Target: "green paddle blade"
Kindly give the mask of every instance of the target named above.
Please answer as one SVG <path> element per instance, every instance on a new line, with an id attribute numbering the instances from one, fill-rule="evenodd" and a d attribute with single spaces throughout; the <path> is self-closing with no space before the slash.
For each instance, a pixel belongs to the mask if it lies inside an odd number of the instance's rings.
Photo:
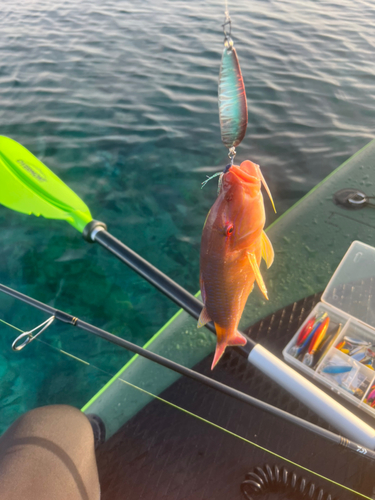
<path id="1" fill-rule="evenodd" d="M 23 146 L 9 138 L 0 135 L 0 203 L 9 208 L 27 214 L 32 214 L 51 219 L 65 220 L 81 232 L 92 219 L 89 209 L 83 201 L 62 181 L 47 167 Z"/>

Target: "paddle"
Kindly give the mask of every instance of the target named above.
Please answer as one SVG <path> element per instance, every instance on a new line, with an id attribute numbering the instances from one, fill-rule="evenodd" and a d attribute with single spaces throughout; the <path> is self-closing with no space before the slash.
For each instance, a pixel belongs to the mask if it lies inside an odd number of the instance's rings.
<path id="1" fill-rule="evenodd" d="M 82 233 L 86 241 L 97 242 L 130 267 L 195 318 L 198 319 L 203 306 L 201 302 L 168 277 L 107 232 L 105 223 L 93 220 L 89 210 L 82 200 L 41 162 L 25 148 L 12 139 L 0 136 L 0 203 L 14 210 L 29 214 L 41 215 L 47 218 L 65 220 Z M 361 420 L 314 385 L 261 346 L 247 337 L 247 345 L 235 349 L 242 355 L 247 357 L 249 362 L 255 366 L 349 438 L 375 450 L 375 430 L 368 426 Z M 216 332 L 212 323 L 206 325 L 211 331 Z"/>

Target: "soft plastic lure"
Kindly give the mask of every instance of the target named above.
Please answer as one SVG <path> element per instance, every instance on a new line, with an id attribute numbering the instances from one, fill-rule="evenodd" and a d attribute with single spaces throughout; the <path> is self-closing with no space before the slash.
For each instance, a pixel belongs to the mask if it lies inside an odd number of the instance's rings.
<path id="1" fill-rule="evenodd" d="M 233 164 L 233 159 L 235 155 L 235 147 L 240 144 L 245 135 L 248 121 L 248 115 L 247 102 L 244 83 L 235 47 L 231 38 L 230 33 L 226 33 L 225 26 L 232 25 L 228 14 L 224 24 L 224 32 L 225 38 L 220 71 L 218 95 L 219 110 L 222 141 L 229 150 L 229 155 Z"/>

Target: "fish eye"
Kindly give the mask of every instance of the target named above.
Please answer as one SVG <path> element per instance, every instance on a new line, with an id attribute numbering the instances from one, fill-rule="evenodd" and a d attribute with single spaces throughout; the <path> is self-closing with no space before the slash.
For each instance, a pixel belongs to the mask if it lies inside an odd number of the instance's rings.
<path id="1" fill-rule="evenodd" d="M 228 226 L 227 227 L 226 232 L 226 236 L 230 236 L 233 232 L 234 228 L 232 224 Z"/>

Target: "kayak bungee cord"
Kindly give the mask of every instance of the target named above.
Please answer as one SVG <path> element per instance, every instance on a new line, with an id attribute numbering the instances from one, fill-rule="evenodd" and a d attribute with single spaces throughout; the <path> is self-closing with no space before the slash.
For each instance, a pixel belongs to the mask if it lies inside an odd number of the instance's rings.
<path id="1" fill-rule="evenodd" d="M 300 418 L 239 391 L 168 359 L 112 334 L 83 321 L 67 313 L 53 308 L 19 292 L 0 284 L 0 290 L 8 295 L 28 304 L 53 316 L 39 326 L 51 324 L 54 319 L 75 326 L 159 364 L 189 378 L 195 380 L 249 405 L 254 406 L 308 430 L 340 445 L 350 449 L 371 459 L 375 460 L 375 451 L 368 449 L 365 443 L 358 444 Z M 37 327 L 28 332 L 24 332 L 13 342 L 12 346 L 14 350 L 20 350 L 38 336 L 40 332 L 34 336 L 31 334 L 40 327 Z M 21 346 L 17 346 L 17 341 L 26 338 Z M 369 427 L 370 432 L 373 430 Z"/>
<path id="2" fill-rule="evenodd" d="M 118 376 L 116 380 L 148 396 L 188 415 L 199 420 L 204 423 L 209 425 L 258 449 L 284 461 L 298 468 L 345 490 L 355 494 L 360 497 L 369 500 L 373 499 L 351 488 L 333 480 L 308 468 L 250 440 L 215 423 L 163 398 L 152 393 Z M 38 338 L 37 341 L 60 353 L 96 370 L 110 377 L 114 376 L 109 372 L 100 368 L 95 365 L 60 348 L 54 346 L 43 340 Z M 25 332 L 17 327 L 1 319 L 0 322 L 18 331 L 22 335 L 26 335 L 30 332 Z M 368 449 L 368 454 L 362 454 L 362 456 L 375 460 L 375 454 Z M 341 445 L 341 442 L 336 443 Z M 32 340 L 37 338 L 35 336 Z"/>
<path id="3" fill-rule="evenodd" d="M 90 211 L 84 202 L 46 166 L 24 147 L 10 138 L 0 136 L 0 203 L 11 209 L 21 212 L 58 220 L 65 220 L 82 233 L 87 241 L 98 243 L 131 268 L 196 319 L 200 316 L 203 306 L 199 300 L 106 231 L 104 223 L 93 220 Z M 235 350 L 246 357 L 248 361 L 333 426 L 346 437 L 371 449 L 375 449 L 375 430 L 368 425 L 274 355 L 242 333 L 247 341 L 246 346 L 236 346 Z M 215 332 L 215 326 L 210 322 L 205 325 L 210 331 Z"/>

